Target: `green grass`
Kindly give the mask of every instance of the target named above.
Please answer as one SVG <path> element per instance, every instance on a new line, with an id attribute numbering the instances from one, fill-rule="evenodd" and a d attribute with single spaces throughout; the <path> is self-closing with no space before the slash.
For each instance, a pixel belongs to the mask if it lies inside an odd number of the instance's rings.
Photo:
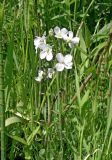
<path id="1" fill-rule="evenodd" d="M 111 15 L 112 7 L 111 0 L 104 1 L 104 0 L 91 1 L 83 0 L 65 0 L 61 1 L 57 0 L 51 1 L 43 0 L 17 0 L 11 1 L 4 1 L 4 16 L 0 19 L 3 19 L 2 28 L 2 32 L 0 32 L 0 50 L 4 63 L 4 75 L 5 96 L 4 101 L 5 108 L 0 103 L 1 125 L 1 156 L 1 160 L 5 160 L 4 155 L 6 155 L 6 159 L 13 160 L 21 159 L 26 160 L 108 160 L 112 159 L 112 104 L 112 23 Z M 52 37 L 49 37 L 49 43 L 53 45 L 54 49 L 54 54 L 61 52 L 66 54 L 71 52 L 73 56 L 73 68 L 70 70 L 65 70 L 61 73 L 57 73 L 52 80 L 45 79 L 40 83 L 36 82 L 34 78 L 41 67 L 47 68 L 55 64 L 55 61 L 48 63 L 44 60 L 40 61 L 39 56 L 39 51 L 36 56 L 34 45 L 34 40 L 35 36 L 42 36 L 45 31 L 48 36 L 49 29 L 56 27 L 54 26 L 64 27 L 74 32 L 74 35 L 80 36 L 80 44 L 75 47 L 71 50 L 60 40 L 59 41 Z M 0 2 L 0 14 L 2 9 L 3 4 Z M 0 80 L 3 74 L 0 67 Z M 5 116 L 5 129 L 4 128 L 4 122 L 3 115 Z M 0 100 L 4 98 L 0 93 Z M 4 144 L 4 135 L 5 137 L 5 147 Z M 6 134 L 2 131 L 3 128 Z M 0 88 L 2 86 L 0 81 Z M 5 109 L 5 113 L 2 109 Z M 5 149 L 3 150 L 3 145 Z"/>

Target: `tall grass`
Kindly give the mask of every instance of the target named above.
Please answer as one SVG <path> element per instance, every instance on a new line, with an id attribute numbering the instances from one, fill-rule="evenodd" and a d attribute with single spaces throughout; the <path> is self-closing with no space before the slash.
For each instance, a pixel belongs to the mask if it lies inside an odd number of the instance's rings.
<path id="1" fill-rule="evenodd" d="M 112 141 L 112 135 L 111 131 L 112 127 L 112 58 L 112 23 L 110 18 L 112 7 L 111 1 L 93 1 L 68 0 L 60 1 L 56 0 L 52 1 L 43 0 L 20 0 L 12 1 L 5 1 L 2 35 L 2 48 L 1 52 L 5 52 L 4 58 L 5 60 L 4 68 L 5 72 L 5 114 L 2 112 L 0 113 L 6 117 L 5 124 L 6 150 L 0 153 L 6 154 L 7 159 L 14 160 L 18 159 L 45 160 L 111 160 L 112 158 L 112 149 L 111 145 Z M 38 70 L 43 66 L 47 68 L 48 64 L 44 61 L 40 61 L 38 54 L 36 56 L 34 45 L 33 43 L 35 36 L 42 36 L 44 32 L 48 35 L 50 29 L 56 27 L 54 26 L 65 27 L 74 32 L 74 35 L 80 36 L 80 44 L 76 46 L 71 52 L 73 56 L 73 69 L 68 71 L 64 71 L 61 73 L 57 73 L 52 80 L 45 79 L 41 83 L 37 83 L 34 78 L 37 74 Z M 68 53 L 70 50 L 60 42 L 52 38 L 48 41 L 53 44 L 56 52 Z M 4 137 L 4 134 L 1 127 L 1 133 Z M 103 19 L 104 13 L 107 13 Z M 3 144 L 2 140 L 1 136 L 1 144 Z"/>
<path id="2" fill-rule="evenodd" d="M 2 29 L 3 31 L 3 21 L 4 17 L 3 19 L 4 15 L 4 1 L 2 5 L 2 3 L 0 3 L 0 123 L 1 139 L 1 160 L 5 160 L 6 158 L 6 154 L 5 150 L 6 152 L 5 148 L 6 150 L 5 143 L 5 110 L 4 95 L 4 53 L 2 44 L 3 40 Z"/>

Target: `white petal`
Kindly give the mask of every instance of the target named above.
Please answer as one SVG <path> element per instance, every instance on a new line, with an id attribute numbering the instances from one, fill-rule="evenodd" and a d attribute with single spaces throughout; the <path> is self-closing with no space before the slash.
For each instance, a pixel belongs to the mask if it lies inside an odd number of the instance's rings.
<path id="1" fill-rule="evenodd" d="M 64 64 L 58 63 L 57 63 L 55 67 L 56 67 L 56 70 L 61 72 L 62 71 L 64 70 Z"/>
<path id="2" fill-rule="evenodd" d="M 53 73 L 48 73 L 48 78 L 52 79 L 53 75 Z"/>
<path id="3" fill-rule="evenodd" d="M 34 45 L 37 45 L 40 37 L 36 37 L 34 40 Z"/>
<path id="4" fill-rule="evenodd" d="M 64 59 L 64 63 L 66 64 L 71 62 L 72 60 L 72 55 L 69 54 L 65 56 Z"/>
<path id="5" fill-rule="evenodd" d="M 59 27 L 55 27 L 54 29 L 55 35 L 55 37 L 61 39 L 62 37 L 60 30 L 60 28 Z"/>
<path id="6" fill-rule="evenodd" d="M 35 80 L 39 82 L 41 82 L 42 78 L 43 77 L 38 77 L 40 76 L 36 77 L 35 76 Z"/>
<path id="7" fill-rule="evenodd" d="M 51 61 L 53 59 L 53 55 L 52 52 L 48 52 L 50 53 L 47 53 L 46 58 L 47 61 Z"/>
<path id="8" fill-rule="evenodd" d="M 41 38 L 41 42 L 42 42 L 46 43 L 46 38 L 44 34 Z"/>
<path id="9" fill-rule="evenodd" d="M 45 43 L 41 43 L 39 46 L 39 47 L 41 50 L 45 50 L 47 46 Z"/>
<path id="10" fill-rule="evenodd" d="M 34 39 L 34 43 L 36 51 L 37 53 L 37 49 L 40 48 L 41 50 L 41 46 L 46 43 L 46 37 L 44 36 L 42 37 L 37 37 Z"/>
<path id="11" fill-rule="evenodd" d="M 60 32 L 60 29 L 57 25 L 54 29 L 54 33 L 57 34 Z"/>
<path id="12" fill-rule="evenodd" d="M 40 59 L 45 59 L 45 58 L 47 54 L 47 52 L 43 51 L 41 51 L 40 54 Z"/>
<path id="13" fill-rule="evenodd" d="M 64 40 L 66 40 L 68 31 L 66 28 L 62 28 L 61 31 L 61 35 Z"/>
<path id="14" fill-rule="evenodd" d="M 80 37 L 74 37 L 72 40 L 72 41 L 74 44 L 78 44 L 80 39 L 78 38 Z"/>
<path id="15" fill-rule="evenodd" d="M 70 48 L 73 48 L 74 46 L 74 44 L 70 42 L 69 44 L 68 44 Z"/>
<path id="16" fill-rule="evenodd" d="M 67 34 L 68 32 L 68 31 L 66 28 L 62 28 L 61 31 L 61 33 L 63 33 Z"/>
<path id="17" fill-rule="evenodd" d="M 52 75 L 53 77 L 52 73 L 48 73 L 48 78 L 52 79 Z"/>
<path id="18" fill-rule="evenodd" d="M 66 35 L 67 37 L 68 30 L 66 28 L 62 28 L 61 31 L 61 35 L 63 39 Z"/>
<path id="19" fill-rule="evenodd" d="M 36 49 L 37 49 L 40 43 L 39 37 L 36 37 L 34 40 L 34 44 Z"/>
<path id="20" fill-rule="evenodd" d="M 56 56 L 56 58 L 58 61 L 58 62 L 62 63 L 64 61 L 64 57 L 62 53 L 58 53 Z"/>
<path id="21" fill-rule="evenodd" d="M 67 34 L 63 34 L 62 36 L 63 40 L 68 41 L 68 37 Z"/>
<path id="22" fill-rule="evenodd" d="M 69 31 L 68 35 L 70 36 L 68 37 L 72 39 L 73 37 L 73 32 L 71 31 Z"/>
<path id="23" fill-rule="evenodd" d="M 53 76 L 55 72 L 53 68 L 48 68 L 48 78 L 50 78 L 50 80 Z"/>
<path id="24" fill-rule="evenodd" d="M 72 67 L 73 63 L 71 62 L 64 65 L 66 66 L 63 66 L 67 69 L 72 69 Z"/>
<path id="25" fill-rule="evenodd" d="M 38 71 L 38 76 L 41 77 L 43 76 L 44 72 L 41 70 Z"/>

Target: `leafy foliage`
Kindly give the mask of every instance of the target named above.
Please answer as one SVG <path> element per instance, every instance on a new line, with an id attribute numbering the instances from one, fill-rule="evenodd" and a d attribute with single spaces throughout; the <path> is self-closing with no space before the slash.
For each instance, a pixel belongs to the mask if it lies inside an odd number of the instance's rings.
<path id="1" fill-rule="evenodd" d="M 4 67 L 5 75 L 5 112 L 6 122 L 5 127 L 7 160 L 22 159 L 41 160 L 68 160 L 72 159 L 81 160 L 112 160 L 112 149 L 111 145 L 112 141 L 112 135 L 111 131 L 112 127 L 112 58 L 112 20 L 111 22 L 112 5 L 111 0 L 104 1 L 98 0 L 94 1 L 84 0 L 65 0 L 61 1 L 57 0 L 52 1 L 42 0 L 35 1 L 19 0 L 13 1 L 5 1 L 5 6 L 4 10 L 5 14 L 3 23 L 2 36 L 2 50 L 4 53 L 4 59 L 5 63 Z M 73 33 L 80 37 L 80 44 L 73 48 L 74 65 L 72 70 L 63 72 L 57 75 L 51 81 L 46 79 L 40 83 L 36 83 L 34 79 L 40 66 L 41 62 L 36 54 L 33 42 L 36 35 L 41 36 L 45 31 L 48 36 L 49 29 L 56 27 L 54 26 L 64 27 L 75 32 Z M 58 42 L 54 39 L 51 40 L 54 45 L 56 52 L 59 48 L 56 48 Z M 59 49 L 68 53 L 68 48 L 62 47 Z"/>

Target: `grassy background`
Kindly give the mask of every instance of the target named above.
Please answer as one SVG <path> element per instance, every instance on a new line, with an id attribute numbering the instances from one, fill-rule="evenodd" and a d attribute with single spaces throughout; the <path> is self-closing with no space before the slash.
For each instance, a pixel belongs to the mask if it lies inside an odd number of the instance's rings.
<path id="1" fill-rule="evenodd" d="M 88 0 L 65 0 L 61 1 L 57 0 L 14 0 L 6 1 L 4 3 L 0 2 L 1 9 L 4 5 L 4 12 L 1 37 L 1 51 L 3 55 L 4 62 L 5 108 L 5 149 L 6 159 L 15 160 L 19 159 L 34 160 L 112 160 L 112 122 L 112 45 L 111 41 L 112 37 L 112 21 L 111 23 L 112 4 L 111 0 L 92 0 L 91 2 Z M 40 62 L 38 57 L 35 53 L 35 49 L 33 43 L 35 36 L 42 36 L 45 31 L 47 35 L 50 29 L 56 27 L 54 26 L 65 27 L 72 31 L 80 37 L 80 44 L 72 50 L 74 61 L 73 69 L 69 71 L 65 71 L 61 73 L 57 73 L 53 80 L 45 80 L 38 84 L 34 79 L 34 78 L 38 69 L 43 66 L 48 68 L 48 64 L 44 62 Z M 52 39 L 51 41 L 55 48 L 55 52 L 59 51 L 67 53 L 70 52 L 68 48 L 59 46 L 60 43 Z"/>

